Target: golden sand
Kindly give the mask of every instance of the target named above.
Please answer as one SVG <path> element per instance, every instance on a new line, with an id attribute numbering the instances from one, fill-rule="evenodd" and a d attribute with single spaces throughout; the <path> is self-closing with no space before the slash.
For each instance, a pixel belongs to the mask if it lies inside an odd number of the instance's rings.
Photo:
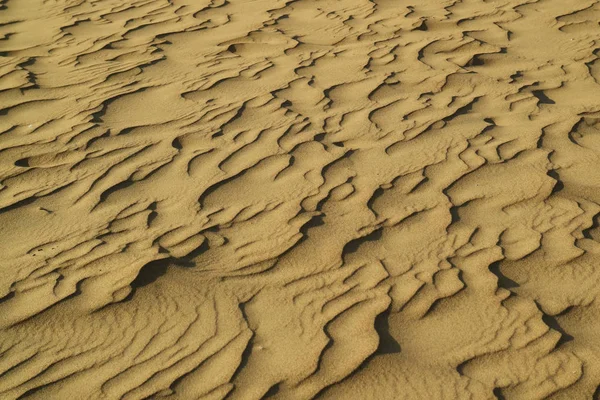
<path id="1" fill-rule="evenodd" d="M 599 0 L 2 0 L 0 8 L 0 318 L 0 399 L 282 399 L 427 399 L 590 399 L 600 394 L 600 16 Z"/>

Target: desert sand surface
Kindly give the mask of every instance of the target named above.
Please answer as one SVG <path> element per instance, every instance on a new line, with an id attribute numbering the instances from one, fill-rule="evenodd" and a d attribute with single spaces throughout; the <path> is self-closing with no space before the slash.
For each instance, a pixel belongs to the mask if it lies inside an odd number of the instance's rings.
<path id="1" fill-rule="evenodd" d="M 427 399 L 594 399 L 600 395 L 600 0 L 590 0 L 2 0 L 0 8 L 0 399 L 279 399 Z"/>

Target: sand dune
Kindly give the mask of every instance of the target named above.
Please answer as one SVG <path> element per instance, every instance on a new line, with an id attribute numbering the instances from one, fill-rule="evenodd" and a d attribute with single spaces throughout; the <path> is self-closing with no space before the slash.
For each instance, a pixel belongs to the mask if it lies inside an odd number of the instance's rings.
<path id="1" fill-rule="evenodd" d="M 544 399 L 593 399 L 600 391 L 600 0 L 3 0 L 0 11 L 0 399 Z"/>

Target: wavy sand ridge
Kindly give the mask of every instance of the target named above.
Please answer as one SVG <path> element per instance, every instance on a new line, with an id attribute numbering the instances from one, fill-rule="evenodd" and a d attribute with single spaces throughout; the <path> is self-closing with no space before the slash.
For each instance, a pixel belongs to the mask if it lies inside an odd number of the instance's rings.
<path id="1" fill-rule="evenodd" d="M 600 227 L 600 0 L 527 0 L 4 0 L 1 8 L 0 115 L 0 397 L 8 399 L 311 399 L 586 399 L 600 392 Z"/>

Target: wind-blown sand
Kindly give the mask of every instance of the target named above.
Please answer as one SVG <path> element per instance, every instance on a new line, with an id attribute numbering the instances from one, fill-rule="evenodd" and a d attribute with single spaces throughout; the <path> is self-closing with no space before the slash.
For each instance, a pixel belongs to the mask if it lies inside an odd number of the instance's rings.
<path id="1" fill-rule="evenodd" d="M 4 399 L 488 399 L 591 399 L 600 392 L 600 0 L 3 0 L 0 11 L 0 396 Z"/>

